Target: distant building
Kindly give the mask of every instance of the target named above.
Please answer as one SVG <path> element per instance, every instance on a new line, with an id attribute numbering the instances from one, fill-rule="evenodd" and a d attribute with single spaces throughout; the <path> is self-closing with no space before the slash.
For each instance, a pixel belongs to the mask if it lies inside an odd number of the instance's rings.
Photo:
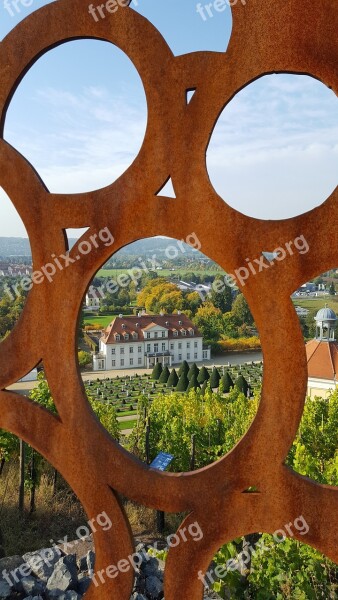
<path id="1" fill-rule="evenodd" d="M 94 355 L 94 370 L 150 368 L 159 362 L 170 367 L 185 360 L 189 362 L 200 362 L 210 359 L 210 348 L 204 348 L 202 335 L 186 315 L 179 312 L 175 314 L 149 315 L 141 312 L 138 316 L 123 317 L 122 314 L 113 321 L 104 332 L 100 341 L 100 352 Z"/>
<path id="2" fill-rule="evenodd" d="M 323 309 L 319 310 L 315 318 L 316 324 L 316 337 L 306 344 L 306 348 L 308 371 L 308 396 L 313 397 L 318 396 L 323 397 L 327 397 L 329 393 L 337 387 L 338 359 L 338 343 L 335 339 L 335 328 L 338 320 L 335 312 L 326 305 Z"/>
<path id="3" fill-rule="evenodd" d="M 86 300 L 85 298 L 86 306 L 86 307 L 90 307 L 93 308 L 98 309 L 100 308 L 100 304 L 103 298 L 104 298 L 104 294 L 99 290 L 92 286 L 91 286 L 86 295 Z"/>

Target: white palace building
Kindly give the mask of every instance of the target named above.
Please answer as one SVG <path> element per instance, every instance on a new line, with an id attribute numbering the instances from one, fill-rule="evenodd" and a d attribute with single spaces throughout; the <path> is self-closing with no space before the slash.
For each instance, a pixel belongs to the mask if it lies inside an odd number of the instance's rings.
<path id="1" fill-rule="evenodd" d="M 174 364 L 178 364 L 185 360 L 189 362 L 201 362 L 210 359 L 210 348 L 204 348 L 202 335 L 187 316 L 179 312 L 175 314 L 148 315 L 140 312 L 138 316 L 127 316 L 119 315 L 108 327 L 104 332 L 100 340 L 99 352 L 93 356 L 94 370 L 104 370 L 146 368 L 152 368 L 158 361 L 169 367 Z"/>

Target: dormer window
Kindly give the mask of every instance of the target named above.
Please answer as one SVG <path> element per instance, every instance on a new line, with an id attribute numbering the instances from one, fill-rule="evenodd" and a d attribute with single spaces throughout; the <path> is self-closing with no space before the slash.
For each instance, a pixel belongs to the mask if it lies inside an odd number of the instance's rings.
<path id="1" fill-rule="evenodd" d="M 125 341 L 126 340 L 129 340 L 129 335 L 127 332 L 124 336 Z"/>
<path id="2" fill-rule="evenodd" d="M 124 329 L 126 329 L 126 326 L 123 322 L 122 327 Z"/>
<path id="3" fill-rule="evenodd" d="M 176 337 L 178 336 L 178 331 L 177 330 L 173 330 L 173 336 Z"/>
<path id="4" fill-rule="evenodd" d="M 186 336 L 186 330 L 184 329 L 182 329 L 181 332 L 183 336 Z"/>
<path id="5" fill-rule="evenodd" d="M 169 325 L 169 322 L 167 321 L 166 320 L 165 324 L 168 328 Z"/>
<path id="6" fill-rule="evenodd" d="M 180 319 L 179 321 L 179 325 L 182 325 L 182 321 Z"/>
<path id="7" fill-rule="evenodd" d="M 137 322 L 136 325 L 137 328 L 141 325 Z"/>
<path id="8" fill-rule="evenodd" d="M 194 330 L 192 329 L 190 329 L 190 335 L 193 336 L 194 336 Z"/>
<path id="9" fill-rule="evenodd" d="M 133 339 L 138 339 L 138 334 L 135 332 L 133 332 Z"/>
<path id="10" fill-rule="evenodd" d="M 120 335 L 119 334 L 115 334 L 115 339 L 116 341 L 120 341 Z"/>

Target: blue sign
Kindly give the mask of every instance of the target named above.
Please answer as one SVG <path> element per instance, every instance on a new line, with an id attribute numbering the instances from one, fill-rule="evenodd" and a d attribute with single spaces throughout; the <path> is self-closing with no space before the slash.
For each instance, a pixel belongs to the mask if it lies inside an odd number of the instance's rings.
<path id="1" fill-rule="evenodd" d="M 169 466 L 173 460 L 174 456 L 170 454 L 162 452 L 160 452 L 150 465 L 150 467 L 161 471 L 165 471 Z"/>

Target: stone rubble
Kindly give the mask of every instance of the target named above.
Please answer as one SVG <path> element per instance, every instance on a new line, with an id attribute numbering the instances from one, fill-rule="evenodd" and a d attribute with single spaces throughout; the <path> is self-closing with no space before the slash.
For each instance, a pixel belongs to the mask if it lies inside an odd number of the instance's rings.
<path id="1" fill-rule="evenodd" d="M 59 549 L 43 549 L 20 556 L 0 559 L 0 600 L 81 600 L 88 589 L 91 582 L 91 578 L 95 572 L 95 553 L 91 550 L 84 556 L 77 559 L 76 554 L 65 554 Z M 152 546 L 141 544 L 137 544 L 136 551 L 142 555 L 142 561 L 135 571 L 134 590 L 130 600 L 164 600 L 163 582 L 165 565 L 163 561 L 152 556 Z M 210 592 L 203 600 L 216 600 L 220 598 L 217 594 Z M 3 576 L 5 569 L 10 574 L 7 581 Z"/>

